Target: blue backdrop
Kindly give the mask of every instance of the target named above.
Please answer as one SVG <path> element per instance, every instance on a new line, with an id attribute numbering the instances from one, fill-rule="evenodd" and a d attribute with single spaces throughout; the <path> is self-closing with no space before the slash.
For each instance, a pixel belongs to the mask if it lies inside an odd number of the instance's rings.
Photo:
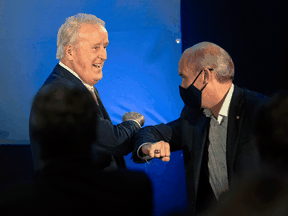
<path id="1" fill-rule="evenodd" d="M 0 144 L 29 144 L 29 137 L 28 122 L 32 98 L 52 71 L 59 60 L 56 59 L 56 43 L 58 30 L 65 21 L 67 17 L 81 13 L 93 14 L 105 21 L 110 43 L 107 49 L 108 58 L 103 69 L 103 79 L 96 84 L 103 102 L 114 124 L 120 123 L 125 112 L 133 111 L 141 113 L 146 117 L 145 126 L 169 122 L 179 117 L 183 106 L 178 87 L 181 83 L 181 79 L 178 74 L 178 64 L 181 54 L 181 43 L 177 43 L 175 39 L 181 39 L 180 22 L 180 0 L 106 0 L 101 1 L 65 0 L 47 0 L 43 1 L 33 0 L 0 0 L 0 123 Z M 155 215 L 165 214 L 174 210 L 179 210 L 186 207 L 185 177 L 181 151 L 172 154 L 170 163 L 165 163 L 157 159 L 151 164 L 135 164 L 131 159 L 131 154 L 125 156 L 128 168 L 144 170 L 150 177 L 154 187 Z"/>

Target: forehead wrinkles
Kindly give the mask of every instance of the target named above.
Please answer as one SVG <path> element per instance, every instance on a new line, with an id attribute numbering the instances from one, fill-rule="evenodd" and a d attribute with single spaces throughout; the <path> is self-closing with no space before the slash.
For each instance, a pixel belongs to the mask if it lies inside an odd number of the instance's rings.
<path id="1" fill-rule="evenodd" d="M 101 33 L 107 34 L 107 31 L 103 26 L 99 25 L 83 24 L 80 28 L 79 33 L 78 35 L 83 38 L 89 38 L 87 37 L 95 38 L 99 38 L 100 35 L 101 37 Z"/>
<path id="2" fill-rule="evenodd" d="M 109 42 L 107 33 L 101 32 L 97 32 L 97 29 L 96 32 L 92 30 L 91 30 L 87 32 L 84 31 L 80 33 L 82 34 L 79 33 L 78 41 L 79 45 L 82 44 L 84 45 L 89 44 L 91 47 L 95 45 L 96 44 L 106 44 L 104 43 Z M 105 34 L 107 35 L 102 35 Z"/>

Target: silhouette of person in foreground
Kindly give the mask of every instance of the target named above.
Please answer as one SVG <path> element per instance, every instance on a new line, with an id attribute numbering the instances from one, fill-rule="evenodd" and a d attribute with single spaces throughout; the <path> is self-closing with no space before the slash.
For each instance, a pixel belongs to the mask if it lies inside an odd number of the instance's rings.
<path id="1" fill-rule="evenodd" d="M 82 89 L 65 87 L 63 85 L 52 88 L 48 87 L 41 94 L 37 94 L 33 102 L 32 106 L 35 111 L 31 117 L 35 140 L 39 143 L 41 159 L 44 163 L 44 167 L 33 182 L 6 188 L 0 191 L 0 215 L 95 215 L 99 214 L 106 215 L 115 215 L 116 213 L 122 215 L 152 215 L 153 206 L 152 195 L 152 185 L 146 173 L 126 170 L 119 170 L 108 172 L 102 172 L 100 168 L 92 160 L 91 145 L 96 142 L 97 117 L 96 104 L 90 92 Z"/>

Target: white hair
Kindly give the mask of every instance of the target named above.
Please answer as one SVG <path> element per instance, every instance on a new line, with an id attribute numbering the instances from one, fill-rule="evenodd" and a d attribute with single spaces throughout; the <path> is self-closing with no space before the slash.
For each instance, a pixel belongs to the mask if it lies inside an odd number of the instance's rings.
<path id="1" fill-rule="evenodd" d="M 206 67 L 210 69 L 214 69 L 216 73 L 217 80 L 221 83 L 229 81 L 234 79 L 234 64 L 231 57 L 230 56 L 224 49 L 217 45 L 213 43 L 209 42 L 202 42 L 190 47 L 193 51 L 194 55 L 193 56 L 196 60 L 197 63 L 200 64 L 201 69 L 205 68 Z"/>
<path id="2" fill-rule="evenodd" d="M 105 27 L 105 22 L 98 18 L 94 15 L 82 13 L 77 13 L 79 14 L 70 17 L 66 19 L 66 21 L 59 29 L 57 37 L 57 50 L 56 59 L 61 59 L 65 56 L 65 52 L 64 49 L 67 44 L 72 44 L 70 45 L 77 43 L 78 33 L 81 24 L 85 23 L 88 24 L 96 24 Z"/>

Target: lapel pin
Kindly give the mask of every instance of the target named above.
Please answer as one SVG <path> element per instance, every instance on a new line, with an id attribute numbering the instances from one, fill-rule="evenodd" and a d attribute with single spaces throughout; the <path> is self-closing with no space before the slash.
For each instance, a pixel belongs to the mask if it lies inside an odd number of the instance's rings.
<path id="1" fill-rule="evenodd" d="M 236 118 L 237 120 L 241 118 L 239 117 L 238 115 Z"/>

